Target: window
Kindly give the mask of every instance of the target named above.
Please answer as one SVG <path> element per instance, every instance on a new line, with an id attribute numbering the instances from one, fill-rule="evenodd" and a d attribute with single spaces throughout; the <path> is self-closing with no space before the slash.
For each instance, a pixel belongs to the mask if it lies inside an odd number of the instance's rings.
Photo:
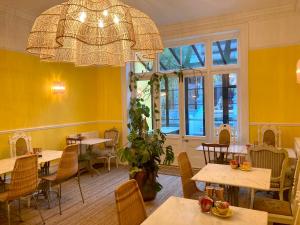
<path id="1" fill-rule="evenodd" d="M 176 70 L 180 69 L 181 64 L 180 53 L 180 48 L 165 48 L 163 52 L 159 56 L 159 65 L 160 71 L 169 71 Z"/>
<path id="2" fill-rule="evenodd" d="M 159 71 L 163 72 L 167 71 L 171 71 L 178 70 L 182 68 L 184 69 L 201 68 L 205 67 L 205 44 L 201 43 L 197 43 L 192 45 L 176 47 L 177 48 L 166 48 L 159 56 Z"/>
<path id="3" fill-rule="evenodd" d="M 179 93 L 178 89 L 179 85 L 179 81 L 177 77 L 169 77 L 165 79 L 162 79 L 160 86 L 160 93 L 161 91 L 160 101 L 161 125 L 161 131 L 167 134 L 179 134 L 180 125 L 179 112 Z"/>
<path id="4" fill-rule="evenodd" d="M 219 65 L 224 65 L 237 64 L 238 60 L 238 44 L 237 39 L 234 39 L 230 40 L 216 41 L 212 43 L 212 56 L 213 64 L 214 66 Z"/>
<path id="5" fill-rule="evenodd" d="M 214 75 L 214 121 L 215 127 L 219 127 L 222 124 L 228 124 L 236 130 L 237 126 L 237 89 L 237 77 L 235 73 L 229 74 Z"/>
<path id="6" fill-rule="evenodd" d="M 170 48 L 165 48 L 163 52 L 158 55 L 157 64 L 157 71 L 153 68 L 153 64 L 138 62 L 134 67 L 136 71 L 146 71 L 161 72 L 165 77 L 161 79 L 160 88 L 160 97 L 156 99 L 150 97 L 151 91 L 146 89 L 148 80 L 142 81 L 138 81 L 137 90 L 145 100 L 146 105 L 152 110 L 152 104 L 158 104 L 160 111 L 160 127 L 163 132 L 167 134 L 174 134 L 182 137 L 187 136 L 203 137 L 214 133 L 214 128 L 218 127 L 222 124 L 229 124 L 235 131 L 239 131 L 238 100 L 238 92 L 237 81 L 240 73 L 239 62 L 239 42 L 237 38 L 216 40 L 214 35 L 214 39 L 189 45 L 178 46 Z M 149 127 L 153 128 L 153 117 L 148 119 Z M 184 72 L 180 76 L 174 75 L 174 71 L 180 70 Z M 208 56 L 212 60 L 206 60 Z M 147 77 L 150 74 L 143 74 Z M 237 132 L 233 135 L 239 135 Z M 158 127 L 158 123 L 154 125 Z M 208 137 L 212 140 L 212 137 Z"/>
<path id="7" fill-rule="evenodd" d="M 205 110 L 204 101 L 204 77 L 200 76 L 196 76 L 192 77 L 186 77 L 185 80 L 185 117 L 186 131 L 186 135 L 201 136 L 205 136 L 205 118 L 204 114 Z"/>
<path id="8" fill-rule="evenodd" d="M 201 68 L 205 66 L 205 45 L 201 43 L 199 44 L 198 44 L 187 46 L 183 46 L 182 49 L 182 67 L 185 68 Z"/>
<path id="9" fill-rule="evenodd" d="M 136 62 L 134 64 L 134 71 L 135 73 L 139 73 L 152 72 L 153 70 L 153 61 L 149 61 L 149 62 L 142 60 L 142 58 L 138 55 L 136 55 Z"/>
<path id="10" fill-rule="evenodd" d="M 137 96 L 138 98 L 142 98 L 144 100 L 144 104 L 149 107 L 151 112 L 152 112 L 153 108 L 152 107 L 152 99 L 150 87 L 148 84 L 149 80 L 139 80 L 141 81 L 137 81 Z M 148 127 L 149 125 L 149 130 L 153 130 L 153 113 L 150 113 L 150 117 L 146 119 L 147 121 Z"/>

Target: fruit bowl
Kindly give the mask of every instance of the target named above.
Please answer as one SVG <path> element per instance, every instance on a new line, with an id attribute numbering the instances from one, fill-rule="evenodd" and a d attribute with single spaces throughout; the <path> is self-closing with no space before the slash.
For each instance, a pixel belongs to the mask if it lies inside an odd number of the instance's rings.
<path id="1" fill-rule="evenodd" d="M 225 215 L 227 214 L 229 210 L 229 206 L 230 206 L 228 202 L 218 201 L 216 201 L 215 205 L 217 212 L 221 215 Z"/>

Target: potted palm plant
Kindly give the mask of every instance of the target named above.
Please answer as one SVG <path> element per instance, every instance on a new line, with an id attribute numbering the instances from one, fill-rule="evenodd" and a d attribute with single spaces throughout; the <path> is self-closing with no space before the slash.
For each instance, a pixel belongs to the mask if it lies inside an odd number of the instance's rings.
<path id="1" fill-rule="evenodd" d="M 128 124 L 129 133 L 128 137 L 128 145 L 125 147 L 119 150 L 119 155 L 122 162 L 128 162 L 130 169 L 130 178 L 136 179 L 142 194 L 144 200 L 146 201 L 153 200 L 158 192 L 162 189 L 162 185 L 157 181 L 159 166 L 160 163 L 168 165 L 174 161 L 174 154 L 171 146 L 165 146 L 166 136 L 160 129 L 149 131 L 149 127 L 146 119 L 150 117 L 150 108 L 144 104 L 144 99 L 136 97 L 132 97 L 130 102 L 129 117 L 130 121 Z M 155 75 L 148 83 L 150 86 L 157 85 L 159 78 Z M 154 109 L 155 113 L 159 113 L 157 109 Z M 136 82 L 138 78 L 134 78 L 134 82 Z M 163 160 L 160 158 L 164 157 Z M 134 84 L 135 88 L 136 84 Z"/>

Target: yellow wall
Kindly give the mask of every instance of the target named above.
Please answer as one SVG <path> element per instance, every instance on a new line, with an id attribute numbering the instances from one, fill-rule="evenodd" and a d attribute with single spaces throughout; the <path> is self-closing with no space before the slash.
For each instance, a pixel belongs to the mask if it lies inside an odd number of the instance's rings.
<path id="1" fill-rule="evenodd" d="M 120 68 L 110 68 L 102 69 L 94 67 L 81 68 L 68 64 L 47 63 L 41 62 L 35 57 L 25 54 L 1 50 L 0 52 L 0 131 L 12 129 L 79 122 L 101 120 L 122 120 L 121 87 Z M 103 130 L 114 126 L 121 129 L 121 123 L 107 123 L 103 124 L 95 124 L 30 132 L 33 142 L 33 146 L 51 149 L 60 149 L 64 147 L 66 135 L 83 131 L 98 130 L 103 134 Z M 0 158 L 9 156 L 8 134 L 0 135 Z M 61 81 L 65 83 L 66 87 L 66 93 L 62 95 L 55 95 L 50 91 L 51 84 L 56 81 Z"/>
<path id="2" fill-rule="evenodd" d="M 296 64 L 298 59 L 300 59 L 300 45 L 286 47 L 251 50 L 249 53 L 249 106 L 250 122 L 293 123 L 300 123 L 300 84 L 296 84 Z M 293 147 L 293 137 L 300 137 L 300 127 L 281 127 L 282 135 L 282 147 Z M 257 126 L 250 126 L 250 140 L 253 141 L 257 140 Z"/>

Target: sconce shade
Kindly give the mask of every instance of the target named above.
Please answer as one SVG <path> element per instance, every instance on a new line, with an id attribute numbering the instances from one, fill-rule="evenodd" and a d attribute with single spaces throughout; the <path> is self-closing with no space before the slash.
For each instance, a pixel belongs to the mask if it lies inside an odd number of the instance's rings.
<path id="1" fill-rule="evenodd" d="M 61 82 L 55 82 L 51 87 L 52 93 L 57 94 L 62 94 L 64 93 L 66 89 L 64 84 Z"/>

